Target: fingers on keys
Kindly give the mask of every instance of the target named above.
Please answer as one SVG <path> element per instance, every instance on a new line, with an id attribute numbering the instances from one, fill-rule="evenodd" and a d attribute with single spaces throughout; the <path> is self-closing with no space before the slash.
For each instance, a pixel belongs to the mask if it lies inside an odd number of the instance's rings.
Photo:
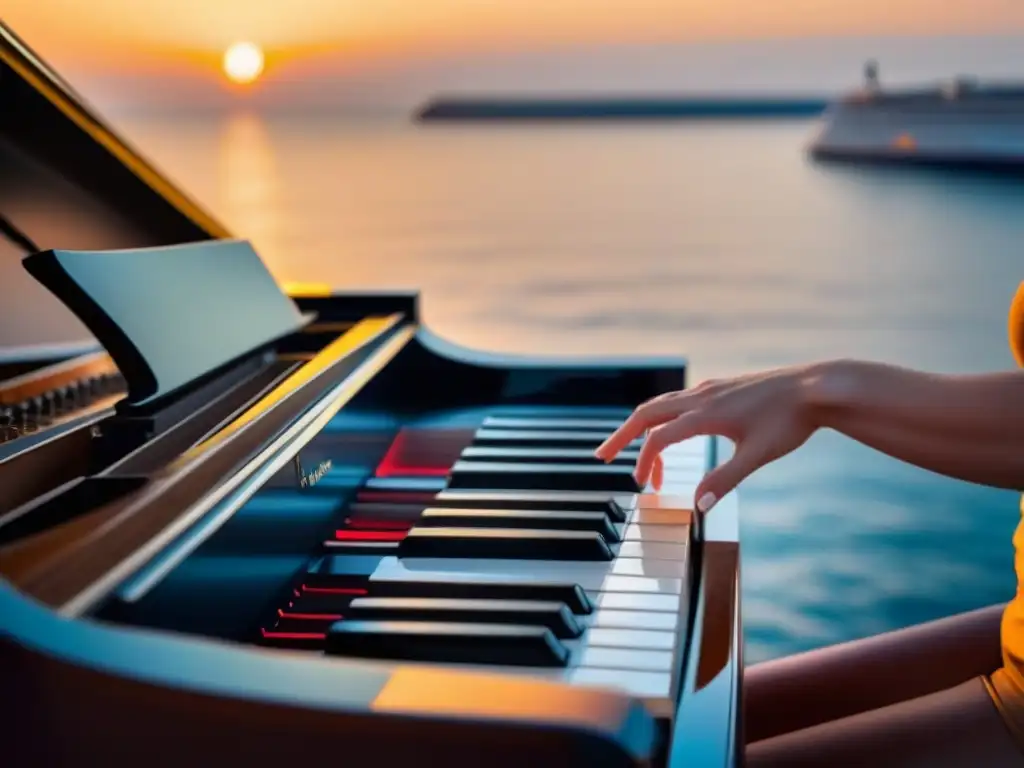
<path id="1" fill-rule="evenodd" d="M 664 466 L 662 457 L 659 455 L 655 458 L 651 481 L 652 485 L 656 491 L 660 491 L 662 487 L 664 479 Z"/>
<path id="2" fill-rule="evenodd" d="M 695 436 L 700 433 L 700 426 L 698 414 L 694 412 L 690 412 L 656 427 L 649 432 L 637 460 L 635 476 L 639 483 L 645 484 L 650 480 L 659 465 L 663 475 L 663 464 L 660 459 L 661 452 L 670 446 Z"/>
<path id="3" fill-rule="evenodd" d="M 738 443 L 732 456 L 705 475 L 697 487 L 695 495 L 698 512 L 707 513 L 717 501 L 732 491 L 745 479 L 767 463 L 772 457 L 771 443 L 764 439 L 748 439 Z"/>
<path id="4" fill-rule="evenodd" d="M 611 460 L 629 444 L 640 437 L 644 437 L 644 444 L 637 462 L 635 474 L 638 483 L 643 486 L 650 482 L 655 490 L 660 490 L 664 481 L 664 465 L 660 455 L 663 450 L 672 444 L 697 434 L 696 416 L 687 413 L 688 391 L 665 393 L 640 405 L 612 435 L 596 449 L 595 455 L 606 462 Z"/>
<path id="5" fill-rule="evenodd" d="M 637 407 L 621 426 L 596 449 L 595 455 L 605 461 L 610 461 L 630 443 L 639 438 L 648 430 L 670 421 L 678 415 L 680 402 L 679 393 L 669 393 L 648 401 Z"/>

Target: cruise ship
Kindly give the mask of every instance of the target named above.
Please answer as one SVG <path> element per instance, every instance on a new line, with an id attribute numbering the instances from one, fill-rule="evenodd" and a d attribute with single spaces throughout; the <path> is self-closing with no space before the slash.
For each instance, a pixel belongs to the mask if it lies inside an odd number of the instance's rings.
<path id="1" fill-rule="evenodd" d="M 984 83 L 969 77 L 958 77 L 946 83 L 920 88 L 886 89 L 880 85 L 877 65 L 870 61 L 865 68 L 865 81 L 862 87 L 831 104 L 823 115 L 821 128 L 810 144 L 809 153 L 816 159 L 903 163 L 1019 171 L 1024 173 L 1024 82 Z"/>

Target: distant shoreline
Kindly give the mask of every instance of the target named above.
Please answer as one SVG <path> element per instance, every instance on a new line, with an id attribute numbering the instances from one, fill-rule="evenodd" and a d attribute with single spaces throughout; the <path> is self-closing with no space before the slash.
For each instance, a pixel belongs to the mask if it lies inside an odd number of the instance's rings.
<path id="1" fill-rule="evenodd" d="M 652 120 L 739 119 L 778 118 L 808 118 L 820 115 L 831 102 L 831 98 L 819 96 L 709 96 L 643 97 L 450 97 L 436 97 L 416 112 L 414 119 L 420 122 L 445 121 L 516 121 Z"/>

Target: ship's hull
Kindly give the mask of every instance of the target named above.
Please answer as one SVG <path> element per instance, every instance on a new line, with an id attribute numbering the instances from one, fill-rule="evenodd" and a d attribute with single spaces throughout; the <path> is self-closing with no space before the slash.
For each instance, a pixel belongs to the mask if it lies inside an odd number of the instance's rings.
<path id="1" fill-rule="evenodd" d="M 1024 91 L 1019 98 L 949 100 L 938 94 L 932 98 L 849 98 L 832 105 L 823 116 L 821 129 L 809 147 L 810 155 L 819 159 L 882 163 L 893 163 L 1019 172 L 1024 172 Z"/>

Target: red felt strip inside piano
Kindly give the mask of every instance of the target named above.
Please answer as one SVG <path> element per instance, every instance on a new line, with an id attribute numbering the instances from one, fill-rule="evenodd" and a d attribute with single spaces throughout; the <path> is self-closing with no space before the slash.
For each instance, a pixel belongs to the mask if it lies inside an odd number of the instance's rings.
<path id="1" fill-rule="evenodd" d="M 451 467 L 459 458 L 464 448 L 472 441 L 474 432 L 470 430 L 410 429 L 402 429 L 398 433 L 374 473 L 378 477 L 443 477 L 447 475 Z"/>

